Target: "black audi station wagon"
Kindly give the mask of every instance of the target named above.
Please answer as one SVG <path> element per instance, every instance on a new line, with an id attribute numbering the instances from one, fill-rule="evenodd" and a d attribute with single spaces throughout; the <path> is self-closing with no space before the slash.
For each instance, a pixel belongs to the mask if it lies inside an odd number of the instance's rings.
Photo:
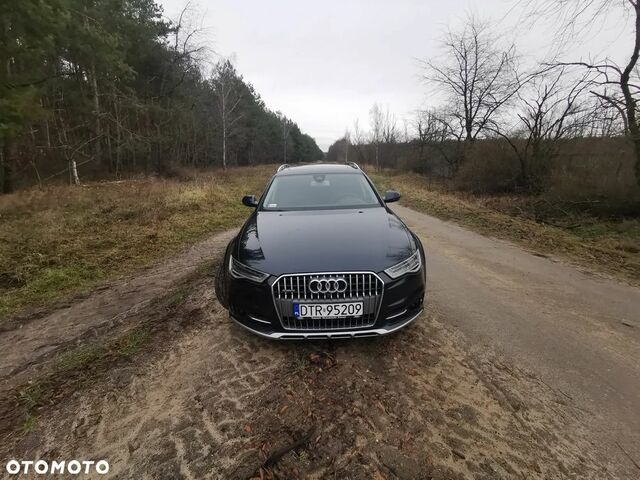
<path id="1" fill-rule="evenodd" d="M 386 205 L 401 198 L 397 192 L 389 191 L 381 198 L 366 174 L 354 163 L 344 164 L 314 164 L 299 166 L 282 165 L 270 181 L 261 198 L 246 195 L 242 201 L 254 210 L 238 234 L 229 244 L 216 279 L 216 291 L 220 303 L 229 310 L 231 318 L 253 333 L 273 339 L 342 338 L 384 335 L 408 325 L 422 312 L 426 278 L 425 256 L 421 242 Z"/>

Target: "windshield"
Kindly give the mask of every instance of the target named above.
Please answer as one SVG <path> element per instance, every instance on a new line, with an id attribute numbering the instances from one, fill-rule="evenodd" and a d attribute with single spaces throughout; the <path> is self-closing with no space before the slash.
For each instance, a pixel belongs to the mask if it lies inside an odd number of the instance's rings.
<path id="1" fill-rule="evenodd" d="M 340 208 L 356 208 L 380 206 L 378 199 L 371 186 L 363 175 L 356 173 L 333 173 L 331 174 L 304 174 L 280 176 L 274 179 L 265 197 L 262 209 L 267 210 L 329 209 Z"/>

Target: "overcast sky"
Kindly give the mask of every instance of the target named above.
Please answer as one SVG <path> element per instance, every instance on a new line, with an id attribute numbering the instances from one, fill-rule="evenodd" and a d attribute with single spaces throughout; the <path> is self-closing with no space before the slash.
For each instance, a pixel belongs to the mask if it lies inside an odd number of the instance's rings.
<path id="1" fill-rule="evenodd" d="M 368 112 L 374 102 L 386 106 L 400 118 L 410 118 L 414 110 L 438 103 L 438 98 L 421 83 L 419 59 L 438 55 L 439 39 L 448 26 L 460 21 L 469 12 L 493 20 L 512 35 L 517 34 L 518 52 L 531 57 L 541 57 L 548 49 L 553 28 L 539 21 L 534 27 L 514 29 L 518 15 L 512 8 L 516 2 L 508 0 L 340 0 L 325 0 L 318 2 L 295 0 L 192 0 L 191 5 L 197 12 L 197 21 L 207 28 L 199 41 L 207 45 L 216 55 L 232 58 L 238 70 L 259 92 L 270 109 L 281 111 L 298 123 L 302 130 L 314 137 L 324 151 L 358 119 L 363 130 L 368 127 Z M 620 18 L 612 18 L 596 32 L 568 47 L 565 55 L 573 60 L 604 54 L 625 59 L 632 45 L 627 26 Z M 187 0 L 159 0 L 169 18 L 176 19 Z"/>

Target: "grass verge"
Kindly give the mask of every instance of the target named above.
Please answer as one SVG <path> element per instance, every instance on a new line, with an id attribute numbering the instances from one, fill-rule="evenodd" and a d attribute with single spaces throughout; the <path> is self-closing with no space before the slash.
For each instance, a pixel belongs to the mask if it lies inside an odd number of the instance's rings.
<path id="1" fill-rule="evenodd" d="M 86 292 L 100 283 L 151 264 L 181 248 L 216 232 L 239 226 L 250 211 L 239 202 L 243 194 L 259 194 L 274 170 L 272 165 L 198 173 L 195 179 L 186 181 L 151 178 L 114 182 L 91 183 L 81 187 L 57 186 L 40 189 L 35 188 L 0 197 L 0 327 L 4 319 L 42 309 L 70 295 Z"/>
<path id="2" fill-rule="evenodd" d="M 542 197 L 509 195 L 497 196 L 482 196 L 447 190 L 441 185 L 422 176 L 414 174 L 384 171 L 371 173 L 371 177 L 381 191 L 393 188 L 401 190 L 403 204 L 417 210 L 470 228 L 480 233 L 513 241 L 537 252 L 565 257 L 575 263 L 608 274 L 623 278 L 633 284 L 640 285 L 640 221 L 637 217 L 611 214 L 593 213 L 581 206 L 554 202 Z"/>

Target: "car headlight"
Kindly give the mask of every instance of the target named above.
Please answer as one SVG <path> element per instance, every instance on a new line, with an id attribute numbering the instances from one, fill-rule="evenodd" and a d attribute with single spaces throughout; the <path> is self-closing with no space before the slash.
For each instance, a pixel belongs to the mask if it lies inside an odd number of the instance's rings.
<path id="1" fill-rule="evenodd" d="M 253 281 L 257 283 L 261 283 L 269 277 L 269 274 L 253 269 L 243 264 L 230 256 L 229 267 L 229 271 L 232 277 L 239 279 L 247 279 Z"/>
<path id="2" fill-rule="evenodd" d="M 405 274 L 419 271 L 421 267 L 421 258 L 419 248 L 411 256 L 399 263 L 383 271 L 386 273 L 386 274 L 395 279 Z"/>

